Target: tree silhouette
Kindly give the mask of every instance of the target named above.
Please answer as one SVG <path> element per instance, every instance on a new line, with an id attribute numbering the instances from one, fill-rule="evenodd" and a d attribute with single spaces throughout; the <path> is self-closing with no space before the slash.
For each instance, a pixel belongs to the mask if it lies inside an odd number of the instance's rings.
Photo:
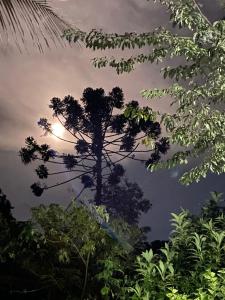
<path id="1" fill-rule="evenodd" d="M 12 215 L 11 209 L 12 210 L 14 208 L 11 204 L 9 200 L 8 200 L 6 196 L 2 191 L 0 188 L 0 215 L 8 221 L 10 221 L 14 219 Z"/>
<path id="2" fill-rule="evenodd" d="M 80 102 L 71 96 L 67 96 L 62 100 L 58 98 L 52 98 L 51 103 L 49 107 L 53 110 L 53 115 L 58 121 L 68 132 L 73 139 L 68 139 L 56 136 L 52 129 L 52 126 L 47 119 L 41 118 L 38 124 L 45 132 L 54 135 L 63 141 L 73 145 L 75 153 L 71 154 L 59 153 L 52 149 L 46 144 L 38 145 L 32 136 L 26 139 L 26 146 L 20 150 L 20 155 L 23 163 L 27 164 L 33 161 L 44 161 L 36 170 L 36 172 L 40 179 L 45 179 L 49 176 L 65 173 L 77 173 L 69 179 L 53 185 L 49 186 L 38 183 L 34 183 L 31 187 L 35 195 L 40 196 L 46 190 L 80 178 L 83 185 L 83 189 L 88 188 L 96 190 L 95 197 L 95 203 L 98 205 L 102 203 L 102 197 L 103 187 L 105 183 L 114 184 L 118 184 L 125 171 L 120 162 L 126 159 L 130 159 L 149 164 L 149 161 L 154 162 L 159 160 L 161 154 L 165 154 L 169 147 L 167 138 L 160 138 L 161 131 L 160 124 L 153 120 L 142 120 L 138 123 L 135 119 L 130 119 L 122 113 L 114 113 L 124 109 L 124 97 L 122 89 L 115 87 L 107 96 L 102 88 L 95 89 L 87 88 L 84 91 Z M 153 149 L 142 150 L 140 139 L 147 138 L 155 141 Z M 64 165 L 67 170 L 51 173 L 46 166 L 47 163 L 57 165 Z M 125 108 L 139 108 L 138 101 L 130 101 Z M 142 154 L 149 154 L 151 158 L 145 159 Z"/>
<path id="3" fill-rule="evenodd" d="M 150 209 L 151 205 L 149 200 L 144 198 L 143 192 L 137 183 L 129 182 L 126 178 L 122 177 L 119 183 L 113 184 L 107 184 L 103 185 L 103 194 L 102 201 L 107 208 L 111 215 L 118 218 L 119 217 L 126 221 L 129 224 L 138 224 L 139 218 L 142 213 L 146 213 Z"/>
<path id="4" fill-rule="evenodd" d="M 159 0 L 163 5 L 170 15 L 170 22 L 184 30 L 170 30 L 160 26 L 149 32 L 106 33 L 102 30 L 93 29 L 89 32 L 78 30 L 67 30 L 64 35 L 70 43 L 82 41 L 88 49 L 95 51 L 106 51 L 106 55 L 95 57 L 92 61 L 96 68 L 110 67 L 114 68 L 118 74 L 134 71 L 135 65 L 164 62 L 164 67 L 160 70 L 164 79 L 168 78 L 171 84 L 166 88 L 154 88 L 146 89 L 141 92 L 142 96 L 147 99 L 160 99 L 165 98 L 173 108 L 173 113 L 158 111 L 158 117 L 167 130 L 171 143 L 178 146 L 172 156 L 166 160 L 149 166 L 150 171 L 166 168 L 170 169 L 179 165 L 191 163 L 191 168 L 184 173 L 179 179 L 182 184 L 188 185 L 195 181 L 198 182 L 210 173 L 220 174 L 225 173 L 225 140 L 224 136 L 225 126 L 225 118 L 224 109 L 221 105 L 224 101 L 224 84 L 225 80 L 224 63 L 225 58 L 224 45 L 225 35 L 224 20 L 210 20 L 207 15 L 207 10 L 196 0 Z M 120 50 L 129 51 L 130 56 L 121 57 Z M 183 58 L 178 64 L 174 63 L 174 57 Z M 225 4 L 225 0 L 220 0 L 221 4 Z"/>

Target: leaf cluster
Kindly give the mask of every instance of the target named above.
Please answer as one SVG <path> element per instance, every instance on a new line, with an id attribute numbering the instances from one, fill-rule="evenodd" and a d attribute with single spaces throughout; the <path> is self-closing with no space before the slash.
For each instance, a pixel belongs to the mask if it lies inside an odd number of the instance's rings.
<path id="1" fill-rule="evenodd" d="M 77 30 L 69 30 L 65 32 L 66 39 L 71 42 L 81 39 L 85 43 L 86 47 L 95 50 L 120 49 L 120 50 L 137 49 L 140 53 L 127 58 L 118 59 L 114 57 L 104 56 L 93 60 L 94 66 L 101 68 L 108 66 L 116 69 L 117 73 L 129 72 L 135 69 L 136 64 L 166 62 L 167 66 L 161 70 L 163 77 L 172 79 L 174 83 L 168 88 L 162 89 L 142 90 L 142 96 L 148 99 L 163 98 L 172 99 L 171 104 L 174 108 L 174 114 L 164 113 L 158 114 L 169 135 L 171 144 L 178 145 L 182 150 L 174 154 L 171 158 L 164 162 L 153 159 L 154 164 L 149 163 L 150 170 L 162 168 L 171 168 L 179 164 L 186 164 L 196 158 L 200 158 L 200 162 L 181 177 L 181 182 L 186 185 L 205 177 L 209 172 L 220 174 L 225 171 L 225 155 L 224 134 L 225 130 L 224 101 L 224 84 L 225 74 L 224 70 L 225 48 L 225 20 L 219 20 L 212 23 L 203 12 L 197 0 L 185 0 L 157 0 L 169 10 L 171 21 L 174 26 L 186 29 L 187 34 L 183 36 L 179 33 L 160 27 L 151 32 L 138 33 L 134 32 L 121 34 L 106 33 L 94 29 L 88 33 Z M 129 108 L 129 115 L 133 114 L 138 120 L 146 118 L 146 114 L 152 116 L 152 111 L 144 111 L 134 108 L 132 114 Z M 174 58 L 182 58 L 182 63 L 174 64 Z"/>
<path id="2" fill-rule="evenodd" d="M 179 214 L 172 214 L 172 221 L 173 231 L 169 242 L 155 255 L 152 250 L 143 252 L 137 259 L 137 264 L 136 269 L 137 275 L 135 283 L 127 289 L 130 293 L 127 299 L 155 299 L 186 300 L 193 299 L 197 300 L 204 299 L 210 300 L 217 299 L 223 299 L 225 296 L 225 291 L 224 287 L 225 281 L 225 266 L 224 262 L 225 252 L 225 230 L 224 205 L 218 206 L 221 199 L 221 194 L 216 193 L 212 193 L 210 201 L 202 210 L 200 217 L 193 216 L 187 211 L 183 211 Z"/>
<path id="3" fill-rule="evenodd" d="M 42 290 L 42 299 L 70 299 L 76 297 L 72 299 L 100 299 L 100 289 L 103 287 L 102 282 L 97 276 L 102 270 L 103 266 L 101 262 L 105 259 L 110 259 L 113 263 L 118 264 L 122 269 L 126 260 L 127 252 L 117 240 L 113 239 L 95 218 L 91 211 L 87 210 L 84 206 L 73 204 L 67 211 L 55 203 L 48 206 L 42 205 L 32 209 L 32 220 L 28 222 L 18 222 L 13 220 L 6 224 L 6 219 L 1 219 L 1 242 L 0 246 L 1 250 L 0 262 L 2 267 L 11 264 L 14 268 L 14 273 L 23 270 L 23 278 L 13 278 L 10 287 L 11 293 L 18 292 L 25 295 L 23 291 L 18 288 L 18 280 L 21 280 L 21 286 L 25 286 L 28 291 L 34 296 L 40 296 L 39 291 Z M 103 208 L 98 207 L 97 210 L 104 222 L 108 223 L 108 216 Z M 2 268 L 1 275 L 4 281 L 6 275 Z M 0 283 L 0 290 L 5 289 Z M 30 279 L 27 278 L 27 271 L 30 275 Z M 36 285 L 33 280 L 36 280 Z"/>

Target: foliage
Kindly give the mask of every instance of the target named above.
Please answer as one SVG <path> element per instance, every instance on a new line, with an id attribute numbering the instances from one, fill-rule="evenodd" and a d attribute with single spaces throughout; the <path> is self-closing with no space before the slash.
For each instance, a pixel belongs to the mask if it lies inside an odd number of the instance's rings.
<path id="1" fill-rule="evenodd" d="M 108 184 L 103 186 L 103 193 L 105 201 L 102 202 L 106 205 L 107 209 L 111 216 L 113 216 L 116 218 L 121 218 L 129 224 L 138 224 L 139 218 L 142 213 L 146 213 L 150 209 L 151 205 L 149 201 L 143 197 L 143 193 L 138 184 L 130 182 L 126 179 L 121 179 L 121 181 L 114 185 Z"/>
<path id="2" fill-rule="evenodd" d="M 185 28 L 187 34 L 182 36 L 179 31 L 170 30 L 160 27 L 151 32 L 139 33 L 134 32 L 122 34 L 107 34 L 102 31 L 94 30 L 88 33 L 77 30 L 69 30 L 64 33 L 66 38 L 70 43 L 79 40 L 84 42 L 87 48 L 95 50 L 122 49 L 120 50 L 135 49 L 135 54 L 128 58 L 117 59 L 113 57 L 102 57 L 93 59 L 94 65 L 99 68 L 107 66 L 115 68 L 118 73 L 129 72 L 133 70 L 136 64 L 165 62 L 168 66 L 162 69 L 162 74 L 164 78 L 172 79 L 174 83 L 170 87 L 162 89 L 142 90 L 142 96 L 148 99 L 166 97 L 174 108 L 174 114 L 158 113 L 162 123 L 169 134 L 171 143 L 179 146 L 181 150 L 176 152 L 171 158 L 165 161 L 150 163 L 148 169 L 153 170 L 164 167 L 171 168 L 179 164 L 186 164 L 194 158 L 201 158 L 196 161 L 196 166 L 192 168 L 181 177 L 181 182 L 187 185 L 194 181 L 198 181 L 209 172 L 220 174 L 225 171 L 225 117 L 223 109 L 224 93 L 224 83 L 225 75 L 224 70 L 225 48 L 224 44 L 225 36 L 225 20 L 220 20 L 212 23 L 203 13 L 200 6 L 196 0 L 171 0 L 158 0 L 169 10 L 172 24 L 181 28 Z M 134 117 L 149 117 L 142 111 L 138 114 L 136 109 Z M 132 116 L 132 110 L 128 109 L 126 114 Z M 143 49 L 142 53 L 137 54 L 136 49 Z M 182 57 L 181 63 L 175 59 Z"/>
<path id="3" fill-rule="evenodd" d="M 0 190 L 0 213 L 1 217 L 6 218 L 4 219 L 9 220 L 13 219 L 11 209 L 12 211 L 13 207 L 10 202 L 7 198 L 5 194 L 3 193 L 1 189 Z"/>
<path id="4" fill-rule="evenodd" d="M 35 183 L 31 187 L 35 195 L 40 196 L 45 190 L 80 178 L 84 188 L 91 188 L 96 190 L 95 199 L 95 204 L 101 204 L 103 200 L 102 194 L 103 186 L 109 184 L 110 186 L 117 185 L 125 172 L 124 168 L 119 163 L 125 159 L 131 159 L 143 162 L 156 161 L 160 160 L 160 155 L 166 153 L 169 147 L 168 142 L 166 138 L 159 138 L 161 131 L 159 123 L 153 119 L 151 120 L 141 120 L 138 122 L 125 117 L 123 113 L 115 113 L 124 108 L 124 98 L 123 91 L 116 86 L 107 96 L 102 88 L 96 89 L 88 88 L 84 90 L 81 101 L 76 100 L 71 96 L 67 96 L 62 100 L 54 97 L 51 101 L 50 107 L 53 111 L 53 115 L 57 120 L 67 131 L 71 139 L 62 138 L 57 136 L 52 129 L 52 125 L 47 119 L 43 118 L 38 122 L 39 126 L 47 133 L 54 135 L 63 141 L 68 143 L 74 147 L 75 154 L 61 154 L 52 150 L 47 144 L 38 145 L 32 136 L 26 139 L 26 147 L 21 149 L 20 155 L 24 165 L 36 160 L 44 162 L 35 170 L 40 179 L 45 179 L 50 176 L 67 173 L 76 175 L 67 180 L 52 186 L 46 186 L 45 184 Z M 143 138 L 148 138 L 155 142 L 153 148 L 148 150 L 142 150 L 139 140 Z M 66 171 L 55 172 L 51 173 L 46 166 L 47 163 L 55 165 L 65 166 Z M 135 101 L 131 101 L 125 107 L 139 109 L 139 104 Z M 148 160 L 139 156 L 143 153 L 150 155 Z"/>
<path id="5" fill-rule="evenodd" d="M 5 300 L 11 294 L 20 294 L 25 296 L 27 290 L 34 299 L 60 299 L 101 299 L 100 290 L 104 288 L 105 284 L 102 275 L 104 271 L 106 260 L 111 261 L 112 264 L 123 270 L 127 269 L 128 254 L 132 247 L 128 250 L 127 246 L 132 240 L 128 238 L 132 231 L 129 225 L 120 226 L 118 222 L 112 221 L 112 226 L 111 231 L 115 236 L 110 236 L 109 231 L 110 227 L 108 215 L 103 207 L 96 207 L 92 206 L 92 210 L 86 208 L 82 205 L 72 204 L 68 210 L 64 210 L 61 206 L 52 203 L 49 207 L 42 205 L 32 209 L 32 220 L 25 222 L 19 222 L 13 219 L 8 220 L 2 217 L 0 225 L 1 234 L 0 253 L 0 260 L 1 268 L 0 275 L 1 279 L 0 290 L 5 296 Z M 93 211 L 96 211 L 100 219 L 96 219 Z M 116 228 L 122 228 L 118 234 L 115 232 Z M 130 260 L 134 257 L 130 254 Z M 10 279 L 10 285 L 6 282 Z M 20 273 L 20 277 L 15 275 Z M 4 287 L 8 287 L 7 292 Z"/>
<path id="6" fill-rule="evenodd" d="M 36 223 L 41 227 L 46 243 L 49 247 L 48 251 L 53 255 L 52 259 L 62 265 L 59 271 L 58 277 L 54 278 L 57 282 L 64 289 L 64 293 L 68 289 L 69 293 L 76 295 L 77 299 L 83 298 L 86 293 L 94 296 L 93 292 L 98 293 L 97 290 L 98 284 L 95 279 L 95 274 L 99 268 L 98 261 L 107 257 L 112 257 L 112 260 L 118 254 L 120 253 L 120 248 L 117 243 L 117 241 L 112 240 L 88 211 L 82 206 L 77 207 L 75 206 L 71 207 L 69 211 L 65 211 L 60 207 L 56 205 L 50 205 L 50 207 L 46 207 L 42 206 L 36 209 L 33 209 L 33 216 Z M 50 271 L 49 277 L 56 273 L 57 263 L 53 270 Z"/>
<path id="7" fill-rule="evenodd" d="M 137 257 L 137 265 L 136 269 L 137 275 L 134 280 L 134 284 L 128 288 L 129 293 L 126 299 L 179 300 L 204 300 L 225 299 L 225 293 L 225 219 L 224 214 L 225 210 L 224 206 L 218 206 L 221 199 L 221 194 L 211 193 L 212 198 L 207 206 L 203 208 L 199 217 L 193 216 L 188 212 L 183 210 L 180 214 L 172 214 L 172 224 L 174 229 L 169 242 L 161 250 L 159 254 L 154 254 L 152 250 L 146 251 Z M 217 210 L 213 209 L 217 206 Z"/>
<path id="8" fill-rule="evenodd" d="M 225 210 L 224 202 L 220 204 L 223 195 L 214 191 L 208 204 L 202 208 L 200 216 L 195 216 L 184 210 L 179 214 L 172 214 L 172 222 L 173 230 L 168 243 L 160 242 L 161 248 L 154 252 L 150 249 L 137 256 L 136 263 L 134 265 L 134 250 L 132 246 L 138 241 L 139 232 L 120 219 L 109 221 L 109 217 L 104 208 L 91 206 L 89 208 L 73 203 L 69 209 L 65 210 L 58 205 L 52 203 L 49 207 L 42 205 L 32 210 L 32 221 L 26 222 L 18 222 L 14 219 L 1 218 L 1 239 L 0 248 L 1 280 L 0 289 L 5 296 L 10 295 L 5 292 L 6 278 L 10 278 L 10 285 L 9 289 L 11 294 L 18 293 L 25 295 L 26 290 L 32 294 L 32 299 L 76 299 L 110 299 L 193 300 L 210 300 L 223 299 L 225 295 Z M 13 266 L 13 273 L 8 273 Z M 99 216 L 97 220 L 94 211 Z M 20 272 L 20 277 L 14 275 Z"/>
<path id="9" fill-rule="evenodd" d="M 27 289 L 31 291 L 32 299 L 40 299 L 44 290 L 46 285 L 42 282 L 40 278 L 29 269 L 26 265 L 30 257 L 35 257 L 35 252 L 39 250 L 37 246 L 37 236 L 32 229 L 30 222 L 21 222 L 16 220 L 12 215 L 11 211 L 12 207 L 10 202 L 2 192 L 0 194 L 0 295 L 5 299 L 20 299 L 20 295 L 26 296 L 26 291 Z"/>
<path id="10" fill-rule="evenodd" d="M 0 0 L 0 24 L 1 42 L 1 46 L 7 45 L 8 43 L 13 42 L 20 51 L 27 50 L 27 46 L 32 44 L 36 46 L 40 52 L 43 52 L 44 47 L 50 47 L 51 44 L 57 44 L 62 46 L 64 44 L 61 38 L 63 32 L 69 25 L 56 14 L 49 5 L 47 0 Z"/>

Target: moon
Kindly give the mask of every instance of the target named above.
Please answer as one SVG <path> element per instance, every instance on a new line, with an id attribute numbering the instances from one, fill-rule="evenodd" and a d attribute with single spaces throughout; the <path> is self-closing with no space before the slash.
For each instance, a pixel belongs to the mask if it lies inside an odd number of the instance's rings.
<path id="1" fill-rule="evenodd" d="M 61 124 L 57 123 L 55 123 L 51 125 L 52 132 L 54 136 L 62 138 L 64 134 L 65 129 L 64 128 Z"/>

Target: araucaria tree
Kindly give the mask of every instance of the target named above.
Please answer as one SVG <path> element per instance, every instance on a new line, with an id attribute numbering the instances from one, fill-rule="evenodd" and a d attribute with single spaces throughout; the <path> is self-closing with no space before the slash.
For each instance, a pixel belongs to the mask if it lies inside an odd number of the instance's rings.
<path id="1" fill-rule="evenodd" d="M 182 176 L 181 181 L 186 184 L 199 180 L 210 172 L 219 174 L 225 172 L 225 115 L 224 111 L 225 79 L 225 20 L 220 20 L 213 22 L 207 18 L 197 0 L 158 0 L 169 10 L 173 25 L 182 28 L 186 28 L 186 35 L 182 35 L 177 31 L 168 30 L 164 28 L 158 28 L 152 32 L 138 33 L 133 32 L 122 34 L 107 34 L 101 31 L 93 30 L 88 33 L 76 30 L 69 30 L 64 34 L 69 41 L 83 40 L 87 48 L 95 50 L 122 49 L 139 49 L 139 55 L 135 54 L 128 58 L 119 59 L 111 57 L 94 58 L 94 65 L 98 67 L 109 66 L 115 68 L 118 73 L 133 71 L 136 64 L 158 62 L 165 61 L 168 65 L 171 58 L 171 64 L 161 70 L 164 78 L 168 77 L 174 80 L 174 84 L 167 88 L 162 89 L 144 90 L 141 95 L 149 99 L 167 97 L 175 109 L 173 114 L 166 113 L 160 115 L 162 124 L 166 127 L 171 143 L 179 146 L 180 151 L 176 153 L 169 160 L 148 166 L 152 170 L 163 167 L 171 168 L 179 164 L 186 164 L 194 158 L 198 158 L 196 166 Z M 176 65 L 175 57 L 183 57 L 183 62 Z M 149 53 L 145 50 L 149 48 Z"/>
<path id="2" fill-rule="evenodd" d="M 84 90 L 83 95 L 80 101 L 76 100 L 71 96 L 67 96 L 62 100 L 54 97 L 51 101 L 50 107 L 53 111 L 53 115 L 57 120 L 67 131 L 72 139 L 57 137 L 63 141 L 73 145 L 74 149 L 74 153 L 70 154 L 61 154 L 53 150 L 47 144 L 38 145 L 32 136 L 26 139 L 26 147 L 22 148 L 20 153 L 23 163 L 27 164 L 33 161 L 44 161 L 36 170 L 36 172 L 40 179 L 45 179 L 49 176 L 64 173 L 76 174 L 69 179 L 51 186 L 42 185 L 39 183 L 34 183 L 31 187 L 35 195 L 40 196 L 46 190 L 80 178 L 83 185 L 83 189 L 88 188 L 95 190 L 95 203 L 98 205 L 104 203 L 103 186 L 106 184 L 114 185 L 118 184 L 125 171 L 120 162 L 126 159 L 130 159 L 140 161 L 148 164 L 159 160 L 161 154 L 165 154 L 169 147 L 167 138 L 160 138 L 161 130 L 160 125 L 154 118 L 146 120 L 141 119 L 138 123 L 136 119 L 129 119 L 123 114 L 124 102 L 124 96 L 121 88 L 115 87 L 107 96 L 102 88 L 96 89 L 88 88 Z M 47 133 L 55 135 L 51 125 L 47 119 L 43 118 L 37 123 Z M 47 163 L 56 165 L 59 164 L 65 166 L 65 170 L 51 173 L 46 166 Z M 143 150 L 140 141 L 144 138 L 153 141 L 153 146 L 151 150 Z M 125 106 L 131 108 L 139 114 L 139 105 L 137 101 L 132 101 Z M 150 114 L 150 108 L 141 108 L 142 113 Z M 121 109 L 123 113 L 118 113 Z"/>

